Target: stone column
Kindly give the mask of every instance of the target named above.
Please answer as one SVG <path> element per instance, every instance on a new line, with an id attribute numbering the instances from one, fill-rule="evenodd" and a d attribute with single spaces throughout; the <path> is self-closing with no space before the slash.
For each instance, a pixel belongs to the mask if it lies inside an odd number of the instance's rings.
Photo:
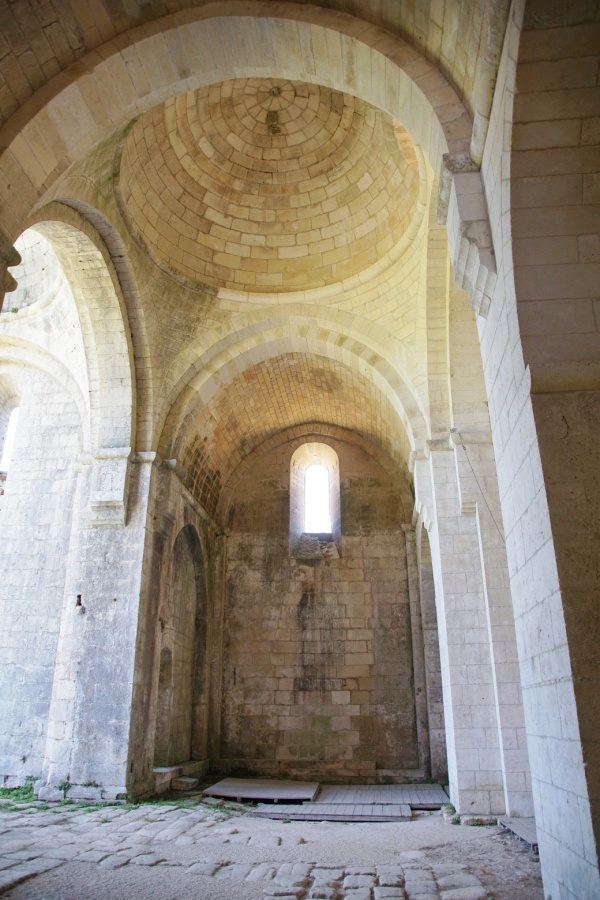
<path id="1" fill-rule="evenodd" d="M 533 804 L 517 646 L 505 540 L 500 505 L 494 454 L 489 432 L 464 432 L 452 434 L 452 441 L 456 449 L 456 462 L 459 479 L 462 513 L 475 515 L 477 526 L 494 688 L 505 800 L 507 814 L 513 816 L 533 816 Z"/>
<path id="2" fill-rule="evenodd" d="M 210 686 L 208 718 L 208 753 L 210 762 L 219 761 L 221 754 L 221 730 L 222 714 L 223 668 L 224 663 L 223 654 L 224 622 L 226 599 L 227 535 L 222 535 L 217 540 L 217 549 L 215 561 L 214 586 L 214 599 L 213 614 L 208 639 Z"/>
<path id="3" fill-rule="evenodd" d="M 419 577 L 416 548 L 416 534 L 411 525 L 403 525 L 406 544 L 407 567 L 412 643 L 414 683 L 418 749 L 419 753 L 419 765 L 427 774 L 431 769 L 426 673 L 423 629 L 419 585 Z"/>
<path id="4" fill-rule="evenodd" d="M 430 492 L 430 537 L 438 618 L 451 800 L 460 813 L 485 815 L 505 813 L 505 803 L 501 756 L 498 735 L 497 709 L 477 522 L 475 515 L 461 515 L 459 482 L 454 452 L 447 438 L 429 442 L 427 458 L 415 463 L 415 477 L 418 501 L 421 485 L 423 498 Z"/>
<path id="5" fill-rule="evenodd" d="M 152 453 L 129 460 L 114 452 L 107 467 L 106 454 L 101 457 L 99 478 L 95 459 L 81 466 L 75 502 L 66 583 L 46 746 L 46 755 L 40 797 L 55 798 L 57 785 L 72 784 L 69 796 L 111 799 L 126 793 L 130 768 L 129 745 L 141 582 Z M 120 490 L 122 500 L 120 513 L 117 495 Z"/>

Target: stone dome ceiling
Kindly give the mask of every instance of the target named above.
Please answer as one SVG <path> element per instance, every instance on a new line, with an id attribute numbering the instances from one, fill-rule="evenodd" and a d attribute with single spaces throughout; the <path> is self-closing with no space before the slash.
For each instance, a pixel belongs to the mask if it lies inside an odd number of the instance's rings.
<path id="1" fill-rule="evenodd" d="M 392 118 L 355 97 L 318 85 L 274 79 L 235 79 L 171 98 L 137 119 L 122 147 L 119 188 L 122 207 L 130 228 L 160 266 L 180 277 L 235 291 L 269 293 L 320 288 L 355 275 L 380 262 L 398 243 L 410 225 L 418 190 L 418 173 L 395 133 Z"/>

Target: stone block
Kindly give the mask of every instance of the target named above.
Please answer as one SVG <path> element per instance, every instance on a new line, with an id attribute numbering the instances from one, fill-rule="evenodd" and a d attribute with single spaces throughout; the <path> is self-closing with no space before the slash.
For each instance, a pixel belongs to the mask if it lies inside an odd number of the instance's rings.
<path id="1" fill-rule="evenodd" d="M 355 875 L 347 875 L 344 880 L 343 884 L 344 890 L 350 890 L 358 888 L 363 889 L 369 889 L 375 885 L 375 879 L 374 875 L 367 875 L 357 874 Z"/>
<path id="2" fill-rule="evenodd" d="M 192 790 L 197 787 L 199 783 L 199 779 L 191 777 L 181 776 L 171 780 L 170 784 L 171 790 L 184 791 Z"/>
<path id="3" fill-rule="evenodd" d="M 156 767 L 153 771 L 155 782 L 155 787 L 156 793 L 163 793 L 169 789 L 173 778 L 178 778 L 181 774 L 181 767 L 175 766 L 177 767 Z"/>
<path id="4" fill-rule="evenodd" d="M 460 817 L 460 824 L 467 826 L 484 826 L 495 825 L 497 821 L 497 816 L 489 816 L 465 815 Z"/>
<path id="5" fill-rule="evenodd" d="M 98 801 L 103 799 L 101 787 L 97 786 L 73 785 L 68 792 L 68 799 L 73 800 L 89 800 Z"/>
<path id="6" fill-rule="evenodd" d="M 479 886 L 466 887 L 447 890 L 442 890 L 440 893 L 440 900 L 485 900 L 489 896 L 487 891 L 480 883 Z"/>
<path id="7" fill-rule="evenodd" d="M 64 792 L 53 786 L 45 785 L 38 790 L 37 799 L 42 801 L 57 802 L 64 800 Z"/>
<path id="8" fill-rule="evenodd" d="M 403 900 L 406 896 L 404 890 L 400 887 L 384 886 L 374 887 L 374 896 L 375 900 Z"/>
<path id="9" fill-rule="evenodd" d="M 377 866 L 377 872 L 378 880 L 380 886 L 389 887 L 401 887 L 404 883 L 404 874 L 403 869 L 399 866 Z"/>

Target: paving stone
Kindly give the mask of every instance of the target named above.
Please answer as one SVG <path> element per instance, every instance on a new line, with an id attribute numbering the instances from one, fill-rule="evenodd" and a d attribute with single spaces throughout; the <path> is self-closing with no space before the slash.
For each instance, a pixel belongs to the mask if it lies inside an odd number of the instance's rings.
<path id="1" fill-rule="evenodd" d="M 61 847 L 43 848 L 39 848 L 40 856 L 64 860 L 71 860 L 77 857 L 81 852 L 81 845 L 77 844 L 75 845 L 69 845 Z"/>
<path id="2" fill-rule="evenodd" d="M 222 867 L 221 863 L 198 862 L 191 865 L 187 870 L 191 874 L 213 876 Z"/>
<path id="3" fill-rule="evenodd" d="M 476 886 L 480 886 L 481 882 L 472 874 L 464 871 L 461 871 L 438 877 L 438 885 L 440 889 L 447 890 L 455 888 L 459 888 Z"/>
<path id="4" fill-rule="evenodd" d="M 380 886 L 401 887 L 404 883 L 404 870 L 398 866 L 377 866 L 377 875 Z"/>
<path id="5" fill-rule="evenodd" d="M 163 861 L 163 858 L 157 855 L 153 854 L 142 854 L 131 859 L 130 862 L 132 865 L 145 866 L 149 866 L 149 867 L 157 865 Z"/>
<path id="6" fill-rule="evenodd" d="M 31 849 L 25 849 L 27 850 L 7 851 L 5 850 L 4 854 L 6 858 L 11 859 L 15 861 L 28 861 L 34 859 L 36 856 L 36 851 Z"/>
<path id="7" fill-rule="evenodd" d="M 435 883 L 432 879 L 432 881 L 406 882 L 404 889 L 409 898 L 417 897 L 421 900 L 426 900 L 426 898 L 433 897 L 439 897 Z"/>
<path id="8" fill-rule="evenodd" d="M 346 870 L 338 868 L 334 868 L 314 867 L 310 873 L 313 879 L 313 884 L 318 885 L 333 886 L 339 883 L 342 879 Z"/>
<path id="9" fill-rule="evenodd" d="M 375 878 L 374 874 L 351 874 L 344 877 L 343 888 L 346 890 L 357 888 L 372 888 L 375 884 Z"/>
<path id="10" fill-rule="evenodd" d="M 293 863 L 286 863 L 279 867 L 275 876 L 275 881 L 282 886 L 290 888 L 308 886 L 308 881 L 312 866 L 307 864 Z"/>
<path id="11" fill-rule="evenodd" d="M 434 873 L 436 877 L 440 877 L 458 872 L 464 871 L 464 866 L 457 864 L 432 864 L 431 869 Z"/>
<path id="12" fill-rule="evenodd" d="M 99 863 L 99 868 L 112 869 L 120 868 L 128 864 L 132 856 L 128 854 L 111 854 Z"/>
<path id="13" fill-rule="evenodd" d="M 375 900 L 403 900 L 407 896 L 401 887 L 385 886 L 386 887 L 375 887 L 373 892 Z"/>
<path id="14" fill-rule="evenodd" d="M 33 877 L 63 865 L 63 860 L 37 859 L 22 862 L 10 868 L 0 871 L 0 892 L 3 893 L 12 887 Z"/>
<path id="15" fill-rule="evenodd" d="M 18 860 L 12 859 L 0 858 L 0 871 L 7 869 L 14 866 L 18 864 Z"/>
<path id="16" fill-rule="evenodd" d="M 344 900 L 372 900 L 372 893 L 370 888 L 358 888 L 354 890 L 344 891 L 343 896 Z"/>
<path id="17" fill-rule="evenodd" d="M 488 892 L 480 883 L 479 886 L 468 887 L 445 890 L 440 892 L 440 900 L 487 900 L 488 896 Z"/>
<path id="18" fill-rule="evenodd" d="M 186 847 L 191 845 L 194 843 L 194 839 L 188 835 L 183 835 L 175 839 L 174 844 L 179 847 Z"/>
<path id="19" fill-rule="evenodd" d="M 337 888 L 324 885 L 319 886 L 315 886 L 309 891 L 309 895 L 310 900 L 337 900 L 339 893 Z"/>
<path id="20" fill-rule="evenodd" d="M 105 859 L 109 854 L 106 852 L 95 850 L 86 850 L 75 857 L 75 861 L 98 863 Z"/>
<path id="21" fill-rule="evenodd" d="M 168 842 L 170 843 L 174 841 L 183 834 L 189 830 L 189 826 L 187 824 L 177 827 L 171 825 L 160 831 L 154 836 L 154 840 L 160 842 Z"/>
<path id="22" fill-rule="evenodd" d="M 277 867 L 263 862 L 262 864 L 254 865 L 248 875 L 246 876 L 245 881 L 250 882 L 254 882 L 266 880 L 273 880 L 277 871 Z"/>
<path id="23" fill-rule="evenodd" d="M 238 864 L 234 863 L 232 864 L 222 866 L 215 874 L 214 878 L 221 880 L 242 881 L 245 879 L 252 869 L 252 864 Z"/>
<path id="24" fill-rule="evenodd" d="M 420 868 L 415 868 L 409 869 L 405 868 L 404 872 L 405 880 L 408 884 L 409 881 L 429 881 L 433 882 L 434 878 L 432 871 L 430 869 Z"/>

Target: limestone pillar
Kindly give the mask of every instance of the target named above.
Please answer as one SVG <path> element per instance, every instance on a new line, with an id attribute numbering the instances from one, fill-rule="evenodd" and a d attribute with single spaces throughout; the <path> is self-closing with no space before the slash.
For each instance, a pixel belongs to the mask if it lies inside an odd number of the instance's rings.
<path id="1" fill-rule="evenodd" d="M 427 679 L 422 618 L 419 585 L 419 577 L 416 548 L 416 537 L 414 529 L 408 525 L 402 525 L 406 543 L 408 587 L 410 607 L 416 719 L 419 757 L 419 766 L 427 772 L 431 770 L 431 758 L 429 734 Z"/>
<path id="2" fill-rule="evenodd" d="M 132 459 L 116 451 L 81 466 L 75 501 L 65 591 L 49 720 L 41 797 L 52 797 L 57 785 L 71 784 L 70 796 L 85 796 L 110 799 L 127 792 L 128 776 L 132 765 L 129 756 L 132 698 L 142 570 L 152 454 L 143 454 Z"/>
<path id="3" fill-rule="evenodd" d="M 474 515 L 476 519 L 493 679 L 506 811 L 510 816 L 533 816 L 533 802 L 515 626 L 515 619 L 510 588 L 506 547 L 500 505 L 494 454 L 489 432 L 474 432 L 453 433 L 452 442 L 456 448 L 456 463 L 461 494 L 461 511 L 463 515 Z"/>
<path id="4" fill-rule="evenodd" d="M 451 445 L 445 439 L 430 442 L 428 458 L 415 462 L 418 508 L 429 510 L 429 535 L 432 553 L 439 629 L 451 798 L 460 813 L 532 815 L 532 806 L 529 770 L 513 614 L 492 447 L 486 434 L 476 432 L 471 436 L 455 434 Z"/>

